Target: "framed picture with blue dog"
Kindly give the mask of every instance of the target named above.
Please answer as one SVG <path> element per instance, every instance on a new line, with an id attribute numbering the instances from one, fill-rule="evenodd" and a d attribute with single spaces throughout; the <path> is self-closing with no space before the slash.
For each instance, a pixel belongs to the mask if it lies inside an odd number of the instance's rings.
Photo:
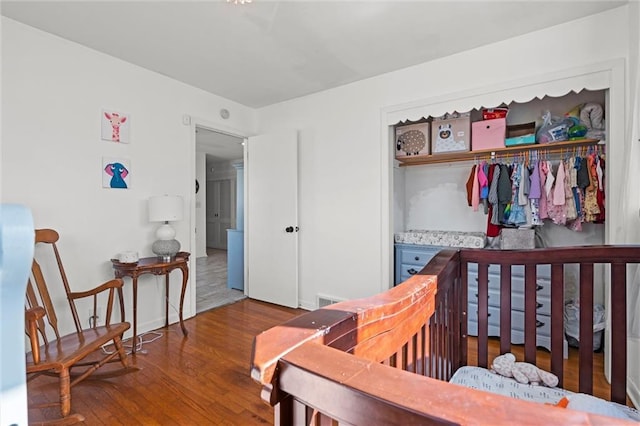
<path id="1" fill-rule="evenodd" d="M 103 188 L 118 189 L 127 189 L 130 187 L 131 173 L 130 160 L 125 158 L 103 157 L 102 160 L 102 184 Z"/>

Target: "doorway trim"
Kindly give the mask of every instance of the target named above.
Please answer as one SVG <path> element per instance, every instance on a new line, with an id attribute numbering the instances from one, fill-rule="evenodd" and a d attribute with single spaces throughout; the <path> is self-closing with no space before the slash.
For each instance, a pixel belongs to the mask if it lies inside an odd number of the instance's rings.
<path id="1" fill-rule="evenodd" d="M 190 194 L 188 203 L 189 207 L 189 253 L 196 254 L 196 199 L 193 184 L 196 178 L 196 153 L 197 149 L 196 138 L 196 128 L 199 127 L 245 140 L 245 144 L 243 156 L 246 160 L 246 140 L 251 134 L 243 130 L 211 121 L 206 119 L 185 114 L 182 121 L 187 121 L 190 128 L 189 155 L 190 155 L 188 175 L 188 194 Z M 190 312 L 196 315 L 196 293 L 195 289 L 196 265 L 196 255 L 191 255 L 189 261 L 189 265 L 191 285 L 190 287 L 194 291 L 190 291 L 189 304 Z"/>

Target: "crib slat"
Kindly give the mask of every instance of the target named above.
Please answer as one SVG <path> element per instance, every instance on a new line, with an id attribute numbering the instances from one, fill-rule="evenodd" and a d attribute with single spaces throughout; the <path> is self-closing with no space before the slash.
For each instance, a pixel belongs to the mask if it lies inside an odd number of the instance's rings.
<path id="1" fill-rule="evenodd" d="M 417 344 L 418 348 L 418 369 L 417 373 L 421 375 L 427 375 L 426 368 L 426 364 L 428 360 L 428 345 L 425 340 L 426 336 L 424 327 L 419 330 L 418 335 L 418 340 Z"/>
<path id="2" fill-rule="evenodd" d="M 579 336 L 579 392 L 591 394 L 593 386 L 593 304 L 593 282 L 594 272 L 593 263 L 586 263 L 580 263 L 580 310 L 579 321 L 580 327 Z"/>
<path id="3" fill-rule="evenodd" d="M 500 270 L 500 309 L 501 313 L 500 322 L 500 355 L 511 351 L 511 267 L 507 264 L 502 264 Z"/>
<path id="4" fill-rule="evenodd" d="M 611 264 L 611 323 L 617 325 L 611 329 L 611 348 L 625 348 L 627 335 L 626 312 L 626 264 Z M 612 350 L 611 371 L 611 401 L 623 404 L 626 402 L 627 353 L 627 351 L 621 350 Z"/>
<path id="5" fill-rule="evenodd" d="M 564 269 L 562 264 L 553 264 L 551 267 L 551 372 L 557 376 L 559 381 L 558 386 L 562 387 L 564 382 L 563 367 L 564 335 L 564 317 L 563 313 L 564 307 Z"/>
<path id="6" fill-rule="evenodd" d="M 456 285 L 449 289 L 451 296 L 449 300 L 450 308 L 448 311 L 448 324 L 449 336 L 448 336 L 450 352 L 450 356 L 448 360 L 448 378 L 452 375 L 455 369 L 457 369 L 456 365 L 459 359 L 460 351 L 458 342 L 460 341 L 460 331 L 456 324 L 458 324 L 459 312 L 459 292 Z"/>
<path id="7" fill-rule="evenodd" d="M 439 375 L 437 377 L 442 380 L 446 377 L 445 367 L 446 353 L 446 340 L 445 317 L 445 312 L 446 308 L 444 305 L 444 298 L 440 297 L 440 299 L 438 302 L 438 309 L 436 312 L 438 319 L 438 361 L 438 371 Z"/>
<path id="8" fill-rule="evenodd" d="M 294 400 L 292 396 L 289 395 L 284 398 L 277 404 L 274 407 L 274 425 L 289 425 L 293 424 L 293 414 Z M 295 404 L 300 405 L 299 403 L 295 402 Z"/>
<path id="9" fill-rule="evenodd" d="M 461 332 L 460 357 L 460 362 L 457 368 L 468 364 L 468 322 L 470 313 L 468 311 L 468 262 L 461 262 L 460 267 L 460 286 L 455 286 L 460 289 L 459 301 L 460 300 L 459 312 L 461 312 L 461 327 L 460 334 Z"/>
<path id="10" fill-rule="evenodd" d="M 478 312 L 477 316 L 478 320 L 478 366 L 486 368 L 488 367 L 488 319 L 489 315 L 488 308 L 488 269 L 489 265 L 485 263 L 478 263 L 478 296 L 477 300 Z"/>
<path id="11" fill-rule="evenodd" d="M 537 326 L 537 320 L 536 315 L 537 311 L 536 288 L 536 264 L 525 264 L 525 322 L 524 326 L 525 332 L 525 362 L 536 364 Z"/>

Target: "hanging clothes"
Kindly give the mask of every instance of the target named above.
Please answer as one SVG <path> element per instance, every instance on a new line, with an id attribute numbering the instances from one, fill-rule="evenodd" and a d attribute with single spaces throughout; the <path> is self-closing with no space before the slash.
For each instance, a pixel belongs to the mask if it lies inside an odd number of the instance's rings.
<path id="1" fill-rule="evenodd" d="M 597 200 L 598 183 L 595 159 L 595 154 L 586 157 L 589 183 L 585 191 L 585 221 L 590 222 L 595 221 L 600 213 L 600 211 Z"/>
<path id="2" fill-rule="evenodd" d="M 529 196 L 531 215 L 531 224 L 535 226 L 543 225 L 539 212 L 539 203 L 542 191 L 541 190 L 541 184 L 539 164 L 535 161 L 530 171 L 530 187 Z"/>
<path id="3" fill-rule="evenodd" d="M 604 223 L 605 219 L 605 200 L 604 183 L 605 161 L 604 156 L 599 156 L 598 158 L 596 171 L 598 176 L 598 181 L 597 202 L 600 212 L 596 217 L 595 220 L 596 223 Z"/>
<path id="4" fill-rule="evenodd" d="M 488 164 L 483 161 L 479 169 L 478 174 L 478 181 L 480 189 L 480 202 L 483 207 L 485 214 L 488 214 L 488 199 L 489 184 L 490 182 L 488 178 Z"/>
<path id="5" fill-rule="evenodd" d="M 477 165 L 474 164 L 471 169 L 471 172 L 468 179 L 466 184 L 467 196 L 468 206 L 472 208 L 472 199 L 473 183 L 476 176 L 476 169 Z"/>
<path id="6" fill-rule="evenodd" d="M 498 207 L 498 192 L 497 194 L 498 181 L 497 177 L 500 172 L 500 167 L 495 164 L 490 164 L 488 170 L 488 179 L 490 183 L 487 197 L 488 205 L 487 231 L 486 229 L 487 237 L 496 237 L 500 234 L 501 226 L 493 222 L 496 217 L 495 213 Z"/>
<path id="7" fill-rule="evenodd" d="M 478 210 L 479 202 L 479 189 L 478 174 L 480 167 L 481 166 L 477 166 L 475 169 L 474 177 L 473 181 L 471 203 L 474 212 Z"/>
<path id="8" fill-rule="evenodd" d="M 548 210 L 547 203 L 548 198 L 547 194 L 546 185 L 548 170 L 546 161 L 539 161 L 538 166 L 539 170 L 540 182 L 540 188 L 541 188 L 539 201 L 538 206 L 538 213 L 540 220 L 548 219 Z"/>
<path id="9" fill-rule="evenodd" d="M 512 195 L 511 190 L 512 190 L 511 179 L 511 175 L 510 166 L 501 163 L 498 184 L 498 217 L 499 223 L 505 223 L 504 218 L 509 216 Z"/>
<path id="10" fill-rule="evenodd" d="M 604 223 L 604 213 L 605 195 L 604 191 L 605 165 L 605 157 L 591 151 L 586 157 L 570 156 L 557 162 L 556 168 L 550 159 L 539 159 L 536 152 L 533 162 L 529 164 L 523 160 L 514 161 L 510 164 L 500 163 L 488 164 L 484 161 L 480 164 L 473 165 L 467 183 L 467 203 L 477 211 L 482 203 L 484 213 L 487 214 L 487 237 L 498 237 L 503 226 L 543 226 L 546 220 L 551 220 L 554 224 L 564 226 L 574 231 L 581 231 L 583 222 Z"/>
<path id="11" fill-rule="evenodd" d="M 512 187 L 511 208 L 508 216 L 505 215 L 505 222 L 506 224 L 518 226 L 523 225 L 527 223 L 524 207 L 520 202 L 519 194 L 522 178 L 522 164 L 518 163 L 513 163 L 513 170 L 511 175 L 512 179 Z"/>

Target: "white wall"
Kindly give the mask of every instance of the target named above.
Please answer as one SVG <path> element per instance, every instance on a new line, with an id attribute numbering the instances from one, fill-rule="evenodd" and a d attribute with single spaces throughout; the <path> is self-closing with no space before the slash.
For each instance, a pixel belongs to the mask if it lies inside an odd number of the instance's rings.
<path id="1" fill-rule="evenodd" d="M 487 86 L 512 80 L 628 56 L 628 29 L 627 6 L 611 11 L 435 61 L 261 109 L 259 113 L 259 133 L 266 133 L 281 128 L 296 128 L 300 130 L 300 183 L 299 224 L 304 231 L 300 237 L 300 299 L 303 306 L 314 307 L 316 294 L 320 292 L 343 298 L 364 297 L 378 292 L 386 283 L 381 284 L 380 265 L 383 250 L 380 232 L 383 203 L 381 187 L 388 177 L 381 175 L 381 163 L 389 160 L 380 157 L 381 110 L 386 107 Z M 437 189 L 442 180 L 424 179 L 424 192 L 434 191 L 434 208 L 445 193 Z M 454 229 L 461 226 L 458 215 L 452 218 L 443 214 L 437 217 L 443 229 Z M 453 167 L 441 166 L 438 171 Z"/>
<path id="2" fill-rule="evenodd" d="M 61 233 L 60 248 L 73 290 L 84 290 L 113 277 L 110 258 L 122 250 L 137 250 L 141 256 L 152 256 L 150 248 L 157 224 L 148 223 L 146 201 L 152 195 L 179 194 L 185 199 L 185 219 L 174 224 L 184 250 L 195 251 L 188 246 L 195 227 L 195 214 L 191 217 L 189 207 L 194 202 L 195 138 L 194 127 L 181 124 L 184 114 L 202 118 L 216 126 L 219 109 L 226 108 L 232 111 L 231 118 L 219 125 L 252 132 L 255 111 L 149 71 L 2 17 L 2 158 L 1 162 L 2 202 L 23 204 L 32 209 L 36 228 L 53 227 Z M 164 325 L 164 281 L 161 277 L 143 276 L 139 282 L 138 331 L 144 331 Z M 100 136 L 100 116 L 102 108 L 111 108 L 129 113 L 131 118 L 131 143 L 127 145 L 101 141 Z M 131 160 L 131 187 L 127 190 L 102 189 L 100 160 L 104 156 L 123 156 Z M 190 281 L 185 308 L 185 317 L 195 315 L 194 279 Z M 172 279 L 172 321 L 177 318 L 179 271 Z M 131 280 L 125 279 L 126 319 L 131 320 Z M 63 293 L 58 291 L 53 301 L 64 307 Z"/>

